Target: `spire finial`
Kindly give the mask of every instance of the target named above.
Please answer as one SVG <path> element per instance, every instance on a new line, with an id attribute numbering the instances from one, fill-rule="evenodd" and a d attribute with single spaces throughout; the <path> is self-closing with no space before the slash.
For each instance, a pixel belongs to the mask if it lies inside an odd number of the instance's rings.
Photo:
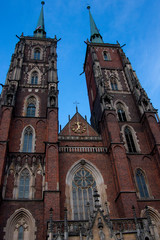
<path id="1" fill-rule="evenodd" d="M 41 1 L 42 6 L 40 14 L 38 21 L 37 26 L 34 32 L 34 36 L 36 37 L 40 37 L 41 38 L 46 37 L 46 35 L 44 23 L 44 19 L 43 6 L 45 3 L 43 0 L 42 3 Z"/>
<path id="2" fill-rule="evenodd" d="M 90 7 L 88 4 L 87 9 L 89 10 L 90 24 L 90 30 L 91 32 L 90 41 L 94 43 L 103 43 L 103 41 L 102 36 L 101 36 L 97 27 L 94 21 L 90 11 Z"/>

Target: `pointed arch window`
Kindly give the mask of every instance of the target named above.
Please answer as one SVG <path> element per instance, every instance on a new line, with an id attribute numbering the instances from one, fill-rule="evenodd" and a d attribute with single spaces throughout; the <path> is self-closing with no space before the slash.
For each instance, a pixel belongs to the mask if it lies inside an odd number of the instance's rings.
<path id="1" fill-rule="evenodd" d="M 34 59 L 36 60 L 40 60 L 40 50 L 36 48 L 34 51 Z"/>
<path id="2" fill-rule="evenodd" d="M 77 220 L 81 220 L 88 219 L 88 213 L 87 202 L 91 203 L 90 204 L 90 211 L 93 211 L 93 193 L 96 187 L 96 183 L 92 175 L 89 171 L 84 168 L 81 168 L 80 170 L 76 172 L 72 181 L 72 193 L 73 207 L 74 219 Z"/>
<path id="3" fill-rule="evenodd" d="M 27 102 L 27 109 L 26 116 L 31 117 L 35 117 L 36 111 L 36 99 L 34 97 L 30 97 Z"/>
<path id="4" fill-rule="evenodd" d="M 126 142 L 128 147 L 128 151 L 132 153 L 137 151 L 136 150 L 136 149 L 132 134 L 131 129 L 130 131 L 129 127 L 125 127 L 124 131 L 125 135 Z"/>
<path id="5" fill-rule="evenodd" d="M 30 180 L 30 176 L 29 171 L 28 169 L 24 169 L 21 173 L 20 175 L 19 186 L 18 198 L 20 199 L 24 199 L 29 198 L 29 192 Z"/>
<path id="6" fill-rule="evenodd" d="M 136 174 L 136 180 L 139 192 L 141 198 L 149 198 L 149 194 L 146 183 L 145 178 L 145 176 L 142 170 L 141 169 L 137 169 Z"/>
<path id="7" fill-rule="evenodd" d="M 24 135 L 23 150 L 23 152 L 32 152 L 32 147 L 33 135 L 33 131 L 31 127 L 27 127 L 25 130 Z"/>
<path id="8" fill-rule="evenodd" d="M 31 84 L 36 85 L 38 84 L 38 73 L 35 71 L 34 71 L 31 76 Z"/>
<path id="9" fill-rule="evenodd" d="M 4 239 L 9 240 L 35 240 L 36 238 L 36 233 L 37 229 L 36 222 L 31 213 L 26 209 L 21 207 L 21 208 L 15 210 L 15 212 L 8 218 L 6 226 L 4 230 L 5 234 Z"/>
<path id="10" fill-rule="evenodd" d="M 126 114 L 123 106 L 120 102 L 118 105 L 117 103 L 117 110 L 119 121 L 124 122 L 122 121 L 127 121 Z"/>
<path id="11" fill-rule="evenodd" d="M 36 108 L 34 104 L 32 103 L 30 103 L 27 108 L 27 116 L 30 117 L 35 117 L 35 112 Z"/>
<path id="12" fill-rule="evenodd" d="M 111 82 L 111 89 L 115 91 L 118 90 L 118 85 L 116 80 L 114 79 L 112 79 Z"/>

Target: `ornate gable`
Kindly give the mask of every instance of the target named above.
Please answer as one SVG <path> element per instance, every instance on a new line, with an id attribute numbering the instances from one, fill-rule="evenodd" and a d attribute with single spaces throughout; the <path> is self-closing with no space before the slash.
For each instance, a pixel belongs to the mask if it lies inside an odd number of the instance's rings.
<path id="1" fill-rule="evenodd" d="M 98 133 L 94 130 L 86 120 L 77 112 L 67 124 L 62 130 L 59 135 L 60 136 L 88 136 L 99 137 Z"/>

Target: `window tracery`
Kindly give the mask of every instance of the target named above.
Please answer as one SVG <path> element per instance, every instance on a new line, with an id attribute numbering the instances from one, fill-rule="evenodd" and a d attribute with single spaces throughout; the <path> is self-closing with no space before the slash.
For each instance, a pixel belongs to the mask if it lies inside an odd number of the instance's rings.
<path id="1" fill-rule="evenodd" d="M 26 168 L 21 172 L 20 176 L 19 185 L 19 189 L 18 198 L 20 199 L 29 198 L 29 194 L 30 182 L 30 176 L 29 172 L 27 168 Z"/>
<path id="2" fill-rule="evenodd" d="M 83 168 L 80 169 L 80 170 L 75 173 L 72 183 L 72 190 L 73 204 L 74 218 L 75 220 L 79 220 L 88 219 L 88 213 L 87 202 L 91 203 L 90 204 L 90 211 L 93 211 L 93 194 L 96 187 L 96 183 L 91 173 L 85 169 Z"/>
<path id="3" fill-rule="evenodd" d="M 104 183 L 104 182 L 103 178 L 99 170 L 90 162 L 86 160 L 82 159 L 82 160 L 77 161 L 70 169 L 67 174 L 66 179 L 66 192 L 65 190 L 66 198 L 66 206 L 69 211 L 68 212 L 68 218 L 73 219 L 80 219 L 80 215 L 82 219 L 86 219 L 87 214 L 86 203 L 90 201 L 90 206 L 88 206 L 88 211 L 92 212 L 93 208 L 93 193 L 96 187 L 100 197 L 100 202 L 103 208 L 104 206 L 105 208 L 105 203 L 107 198 L 106 193 L 106 187 L 107 187 Z M 78 204 L 83 207 L 79 210 L 79 208 L 80 208 Z M 81 196 L 80 198 L 78 197 Z"/>
<path id="4" fill-rule="evenodd" d="M 31 76 L 31 84 L 33 85 L 37 85 L 38 83 L 38 75 L 37 71 L 34 71 Z"/>
<path id="5" fill-rule="evenodd" d="M 26 116 L 31 117 L 35 117 L 36 111 L 36 99 L 34 97 L 30 97 L 27 101 L 27 109 Z"/>
<path id="6" fill-rule="evenodd" d="M 28 210 L 24 208 L 19 208 L 21 209 L 17 209 L 10 217 L 7 221 L 7 224 L 5 228 L 4 229 L 5 235 L 4 239 L 7 240 L 12 240 L 10 239 L 17 240 L 34 240 L 36 239 L 36 235 L 35 234 L 37 230 L 35 223 L 35 220 L 32 215 Z"/>
<path id="7" fill-rule="evenodd" d="M 40 101 L 37 95 L 33 94 L 29 95 L 24 99 L 23 109 L 22 110 L 22 114 L 23 116 L 32 117 L 38 117 L 39 115 L 39 111 Z"/>

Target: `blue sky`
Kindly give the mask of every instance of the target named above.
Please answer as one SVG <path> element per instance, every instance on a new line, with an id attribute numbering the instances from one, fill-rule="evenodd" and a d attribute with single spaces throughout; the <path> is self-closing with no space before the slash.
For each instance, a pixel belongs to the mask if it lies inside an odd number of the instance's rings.
<path id="1" fill-rule="evenodd" d="M 68 120 L 68 115 L 73 116 L 75 112 L 75 101 L 79 102 L 78 109 L 82 116 L 87 115 L 88 122 L 90 118 L 90 113 L 85 78 L 84 74 L 80 76 L 79 74 L 83 71 L 83 66 L 86 48 L 84 41 L 90 37 L 89 16 L 86 7 L 90 4 L 93 17 L 100 32 L 103 37 L 104 42 L 109 43 L 114 43 L 118 40 L 121 45 L 126 44 L 123 49 L 130 60 L 133 68 L 136 72 L 139 79 L 155 108 L 160 109 L 160 33 L 160 0 L 155 0 L 152 2 L 148 0 L 67 0 L 46 0 L 44 6 L 45 26 L 48 38 L 56 35 L 58 39 L 63 38 L 59 41 L 57 50 L 58 54 L 59 101 L 59 123 L 64 127 Z M 26 35 L 32 35 L 37 23 L 41 7 L 41 1 L 37 0 L 10 0 L 1 2 L 0 17 L 1 27 L 0 50 L 0 82 L 4 83 L 10 62 L 11 56 L 14 51 L 15 44 L 18 40 L 15 35 L 20 36 L 22 32 Z"/>

